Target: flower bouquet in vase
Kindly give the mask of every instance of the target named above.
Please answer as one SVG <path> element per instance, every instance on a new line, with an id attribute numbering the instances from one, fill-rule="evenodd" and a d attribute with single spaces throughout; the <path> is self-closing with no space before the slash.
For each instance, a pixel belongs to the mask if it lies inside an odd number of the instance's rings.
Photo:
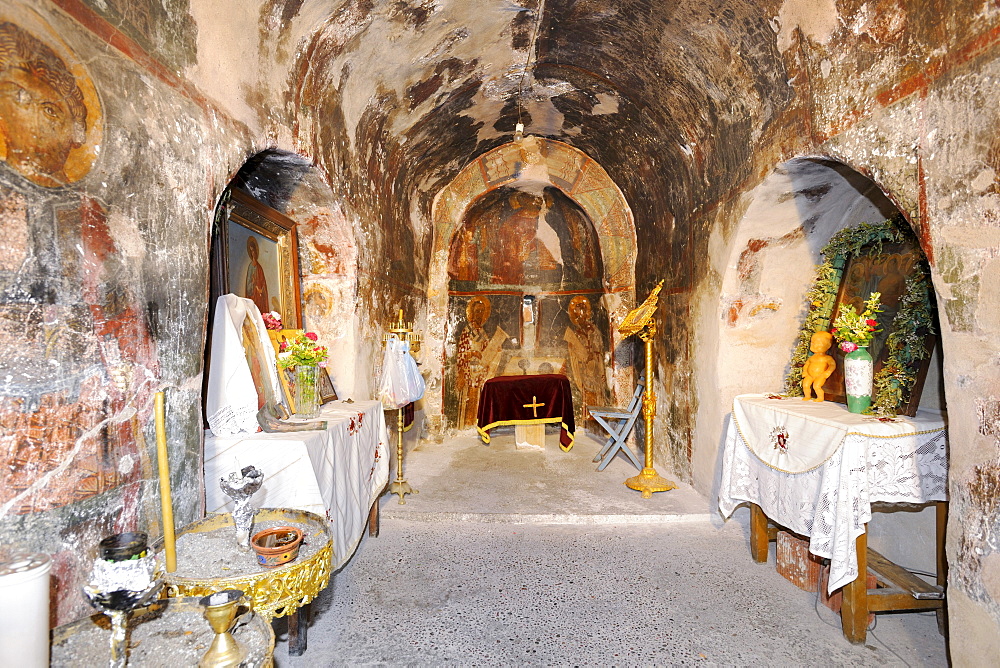
<path id="1" fill-rule="evenodd" d="M 313 332 L 300 332 L 293 339 L 280 342 L 277 358 L 277 364 L 284 374 L 290 369 L 294 369 L 294 414 L 303 417 L 315 417 L 319 408 L 319 379 L 320 369 L 325 367 L 328 354 L 327 347 L 317 344 L 318 336 Z"/>
<path id="2" fill-rule="evenodd" d="M 865 302 L 863 311 L 859 314 L 853 305 L 841 303 L 831 331 L 839 342 L 839 348 L 845 353 L 844 374 L 848 410 L 853 413 L 862 413 L 870 407 L 872 400 L 873 372 L 873 360 L 867 349 L 875 334 L 880 331 L 875 315 L 882 311 L 880 292 L 873 292 Z"/>

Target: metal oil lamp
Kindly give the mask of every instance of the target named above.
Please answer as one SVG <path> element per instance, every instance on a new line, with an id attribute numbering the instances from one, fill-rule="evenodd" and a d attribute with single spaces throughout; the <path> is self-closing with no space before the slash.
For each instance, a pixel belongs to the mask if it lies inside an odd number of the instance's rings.
<path id="1" fill-rule="evenodd" d="M 132 610 L 150 602 L 162 587 L 161 573 L 157 572 L 156 556 L 147 551 L 147 535 L 142 533 L 124 533 L 110 536 L 100 542 L 100 556 L 95 561 L 90 580 L 82 589 L 86 598 L 94 608 L 108 615 L 111 619 L 110 668 L 122 668 L 127 665 L 127 620 Z"/>

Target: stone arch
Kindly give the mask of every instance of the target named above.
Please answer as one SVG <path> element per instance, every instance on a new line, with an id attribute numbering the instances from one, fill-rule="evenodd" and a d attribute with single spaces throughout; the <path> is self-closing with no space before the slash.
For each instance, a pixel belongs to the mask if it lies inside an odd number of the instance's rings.
<path id="1" fill-rule="evenodd" d="M 356 311 L 357 293 L 357 215 L 347 203 L 333 192 L 327 174 L 307 156 L 293 149 L 273 145 L 259 150 L 251 148 L 237 165 L 230 166 L 226 181 L 219 180 L 218 192 L 213 195 L 218 205 L 226 189 L 237 188 L 296 222 L 299 276 L 295 288 L 299 295 L 299 309 L 303 327 L 318 333 L 322 342 L 331 350 L 327 370 L 339 395 L 364 398 L 371 395 L 371 373 L 361 347 L 366 336 L 359 331 Z"/>
<path id="2" fill-rule="evenodd" d="M 804 316 L 802 298 L 814 280 L 814 266 L 821 260 L 820 251 L 836 232 L 863 222 L 874 223 L 905 213 L 874 180 L 843 162 L 821 157 L 797 157 L 778 166 L 764 181 L 746 195 L 745 211 L 730 237 L 727 251 L 718 259 L 723 277 L 716 316 L 720 334 L 716 365 L 719 387 L 724 395 L 753 390 L 740 388 L 751 377 L 756 384 L 781 389 L 792 344 Z M 740 356 L 734 352 L 744 347 L 757 351 L 754 355 Z"/>
<path id="3" fill-rule="evenodd" d="M 800 156 L 780 164 L 754 188 L 743 195 L 740 215 L 711 259 L 720 282 L 700 292 L 704 306 L 699 324 L 699 349 L 707 352 L 700 356 L 698 438 L 693 465 L 696 479 L 710 481 L 717 493 L 720 451 L 719 425 L 724 425 L 736 394 L 759 392 L 783 392 L 795 340 L 806 313 L 805 292 L 812 286 L 822 249 L 837 232 L 862 222 L 877 223 L 906 211 L 874 180 L 856 168 L 828 157 Z M 941 381 L 941 358 L 934 357 L 921 400 L 921 407 L 943 407 L 945 402 Z M 894 517 L 893 521 L 917 534 L 926 529 L 927 516 L 919 520 L 916 512 L 903 517 Z M 882 524 L 875 520 L 869 531 L 881 550 L 891 549 Z"/>
<path id="4" fill-rule="evenodd" d="M 502 186 L 540 192 L 548 185 L 557 188 L 580 206 L 589 217 L 596 230 L 603 264 L 604 307 L 614 323 L 634 305 L 636 244 L 635 224 L 631 210 L 622 192 L 601 165 L 581 151 L 565 143 L 543 138 L 530 136 L 493 149 L 470 162 L 435 198 L 432 211 L 433 231 L 433 246 L 428 284 L 428 321 L 425 362 L 428 366 L 433 390 L 425 398 L 429 415 L 441 416 L 445 334 L 447 326 L 448 284 L 447 266 L 452 239 L 469 207 L 482 196 Z M 616 401 L 631 393 L 631 367 L 614 369 L 612 393 Z M 612 327 L 612 349 L 616 350 L 621 342 Z"/>

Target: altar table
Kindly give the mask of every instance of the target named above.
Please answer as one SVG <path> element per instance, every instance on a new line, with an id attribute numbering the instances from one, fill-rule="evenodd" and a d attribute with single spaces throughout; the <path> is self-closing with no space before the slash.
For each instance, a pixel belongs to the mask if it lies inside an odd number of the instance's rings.
<path id="1" fill-rule="evenodd" d="M 251 500 L 256 507 L 292 508 L 312 512 L 330 520 L 333 537 L 333 570 L 340 568 L 349 558 L 360 541 L 369 518 L 369 512 L 387 484 L 389 471 L 388 436 L 381 402 L 375 401 L 359 401 L 354 403 L 332 402 L 322 407 L 316 420 L 326 420 L 327 430 L 214 437 L 207 431 L 205 441 L 206 510 L 210 513 L 232 512 L 233 502 L 220 490 L 219 479 L 250 464 L 263 472 L 265 481 Z"/>
<path id="2" fill-rule="evenodd" d="M 485 444 L 490 442 L 489 429 L 503 425 L 521 425 L 555 423 L 560 424 L 560 447 L 565 451 L 571 450 L 574 442 L 575 423 L 571 388 L 567 376 L 559 374 L 501 376 L 492 378 L 486 381 L 482 389 L 478 409 L 477 431 Z"/>
<path id="3" fill-rule="evenodd" d="M 915 417 L 900 416 L 891 420 L 849 413 L 842 404 L 754 394 L 736 396 L 724 448 L 719 508 L 727 518 L 741 502 L 749 502 L 754 515 L 751 540 L 756 559 L 767 561 L 766 518 L 810 538 L 809 551 L 830 560 L 829 592 L 845 586 L 845 608 L 848 604 L 849 588 L 865 587 L 865 574 L 859 575 L 859 560 L 866 564 L 868 556 L 864 535 L 874 502 L 923 504 L 947 499 L 947 437 L 945 421 L 940 411 L 920 410 Z M 845 616 L 845 635 L 855 642 L 864 637 L 864 627 L 849 634 Z M 918 602 L 902 609 L 932 606 L 932 601 Z"/>

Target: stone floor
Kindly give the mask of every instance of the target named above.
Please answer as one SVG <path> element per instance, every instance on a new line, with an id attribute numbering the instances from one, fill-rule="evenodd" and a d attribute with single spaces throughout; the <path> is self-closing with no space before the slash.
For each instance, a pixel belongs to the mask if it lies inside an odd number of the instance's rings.
<path id="1" fill-rule="evenodd" d="M 355 555 L 313 605 L 307 652 L 301 657 L 288 657 L 286 637 L 281 633 L 274 657 L 277 666 L 598 665 L 947 666 L 945 643 L 933 614 L 881 614 L 865 645 L 852 646 L 841 635 L 838 617 L 776 573 L 772 558 L 767 566 L 751 563 L 747 546 L 746 510 L 740 509 L 732 521 L 723 522 L 709 501 L 686 485 L 645 499 L 622 483 L 637 471 L 621 455 L 602 473 L 591 461 L 601 444 L 582 433 L 572 452 L 559 451 L 555 431 L 549 433 L 545 451 L 517 450 L 510 430 L 497 430 L 491 446 L 483 446 L 472 433 L 440 443 L 423 443 L 407 454 L 405 477 L 419 492 L 400 505 L 396 496 L 381 498 L 381 536 L 364 538 Z"/>

